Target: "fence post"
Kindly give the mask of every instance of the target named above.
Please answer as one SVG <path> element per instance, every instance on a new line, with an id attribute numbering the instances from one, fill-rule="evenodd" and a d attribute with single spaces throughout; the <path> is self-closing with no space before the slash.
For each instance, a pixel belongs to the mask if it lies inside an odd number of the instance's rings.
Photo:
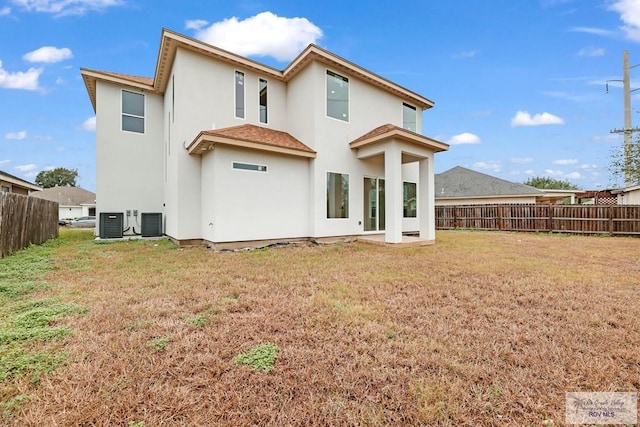
<path id="1" fill-rule="evenodd" d="M 550 204 L 548 206 L 548 232 L 551 233 L 553 232 L 553 213 L 554 205 Z"/>
<path id="2" fill-rule="evenodd" d="M 609 233 L 612 237 L 614 234 L 614 215 L 615 217 L 614 206 L 612 205 L 610 205 L 608 210 L 609 222 Z"/>

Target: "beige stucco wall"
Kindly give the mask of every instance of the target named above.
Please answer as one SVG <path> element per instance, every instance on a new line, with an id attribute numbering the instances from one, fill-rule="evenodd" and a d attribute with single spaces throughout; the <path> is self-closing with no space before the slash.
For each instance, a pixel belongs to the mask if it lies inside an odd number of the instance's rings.
<path id="1" fill-rule="evenodd" d="M 125 89 L 134 92 L 145 93 L 145 134 L 121 131 L 121 97 L 122 87 L 98 80 L 96 91 L 97 107 L 96 116 L 96 196 L 96 215 L 98 219 L 101 212 L 124 212 L 128 210 L 136 210 L 140 213 L 145 212 L 163 212 L 163 141 L 162 120 L 163 110 L 162 97 L 155 94 L 129 88 Z M 134 222 L 137 227 L 137 232 L 140 226 Z"/>

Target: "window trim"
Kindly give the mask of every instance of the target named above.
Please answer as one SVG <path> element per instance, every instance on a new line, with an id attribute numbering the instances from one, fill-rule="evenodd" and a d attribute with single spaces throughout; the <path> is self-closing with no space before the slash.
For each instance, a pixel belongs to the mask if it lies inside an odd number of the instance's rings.
<path id="1" fill-rule="evenodd" d="M 417 107 L 413 105 L 403 101 L 402 103 L 401 112 L 402 128 L 413 132 L 417 132 L 418 130 L 418 122 Z M 414 130 L 408 129 L 405 125 L 405 119 L 404 114 L 405 110 L 405 106 L 408 107 L 414 111 L 415 117 L 415 128 Z"/>
<path id="2" fill-rule="evenodd" d="M 139 92 L 133 90 L 125 89 L 121 89 L 120 104 L 121 109 L 120 122 L 121 131 L 141 135 L 146 135 L 146 123 L 147 125 L 146 116 L 147 108 L 146 104 L 147 98 L 145 93 L 141 91 Z M 123 96 L 124 92 L 126 92 L 143 96 L 143 109 L 144 115 L 140 116 L 133 114 L 123 112 Z M 141 132 L 125 129 L 123 125 L 123 116 L 142 119 L 143 123 L 143 131 Z"/>
<path id="3" fill-rule="evenodd" d="M 246 120 L 246 80 L 246 72 L 235 69 L 233 75 L 233 81 L 234 113 L 234 118 L 242 120 Z M 238 102 L 237 89 L 238 89 L 237 78 L 238 74 L 242 74 L 242 97 L 243 101 L 242 112 L 242 117 L 238 116 L 238 109 L 237 100 Z"/>
<path id="4" fill-rule="evenodd" d="M 268 92 L 269 85 L 269 81 L 265 78 L 259 77 L 258 82 L 258 122 L 265 125 L 269 124 L 269 90 Z M 263 81 L 265 84 L 265 89 L 266 105 L 264 106 L 265 110 L 265 121 L 262 121 L 261 108 L 262 108 L 261 99 L 261 85 Z"/>
<path id="5" fill-rule="evenodd" d="M 253 163 L 238 161 L 231 161 L 231 169 L 235 171 L 248 172 L 261 173 L 268 174 L 268 165 L 265 165 Z M 236 167 L 236 165 L 250 166 L 248 168 L 244 167 Z"/>
<path id="6" fill-rule="evenodd" d="M 351 185 L 350 174 L 346 173 L 338 172 L 327 170 L 325 173 L 325 200 L 326 206 L 325 215 L 325 219 L 330 220 L 350 220 L 351 209 L 350 205 L 351 199 L 351 193 L 350 189 Z M 347 195 L 346 199 L 347 203 L 347 209 L 346 217 L 330 217 L 328 211 L 329 193 L 328 195 L 329 187 L 328 188 L 329 181 L 329 174 L 342 175 L 347 175 Z"/>
<path id="7" fill-rule="evenodd" d="M 324 78 L 325 86 L 325 92 L 324 90 L 325 98 L 325 117 L 331 119 L 336 120 L 343 123 L 350 123 L 351 116 L 350 109 L 351 105 L 350 98 L 351 100 L 350 90 L 351 92 L 350 78 L 340 73 L 336 72 L 329 68 L 325 68 Z M 340 77 L 346 79 L 347 87 L 347 118 L 348 119 L 344 120 L 340 118 L 333 117 L 328 115 L 328 104 L 329 102 L 327 90 L 328 90 L 327 83 L 329 73 Z"/>
<path id="8" fill-rule="evenodd" d="M 417 182 L 405 181 L 403 181 L 403 218 L 411 219 L 416 218 L 418 218 L 418 187 Z M 415 210 L 415 216 L 406 216 L 405 213 L 405 194 L 404 189 L 406 184 L 413 184 L 415 187 L 415 197 L 416 201 Z"/>

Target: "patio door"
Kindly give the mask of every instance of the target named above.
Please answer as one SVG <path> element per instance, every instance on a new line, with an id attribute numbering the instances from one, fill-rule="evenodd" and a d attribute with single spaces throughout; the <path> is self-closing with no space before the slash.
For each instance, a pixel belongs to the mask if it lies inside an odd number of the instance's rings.
<path id="1" fill-rule="evenodd" d="M 381 231 L 385 230 L 385 200 L 384 189 L 385 183 L 384 179 L 365 177 L 364 182 L 364 231 Z"/>

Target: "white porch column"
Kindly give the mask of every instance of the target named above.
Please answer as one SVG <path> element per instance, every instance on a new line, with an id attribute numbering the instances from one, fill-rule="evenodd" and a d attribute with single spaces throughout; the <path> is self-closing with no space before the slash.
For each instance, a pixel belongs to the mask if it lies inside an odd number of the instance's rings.
<path id="1" fill-rule="evenodd" d="M 419 161 L 419 171 L 418 210 L 419 222 L 420 238 L 426 240 L 435 240 L 435 203 L 434 180 L 434 175 L 430 165 L 430 158 L 425 158 Z"/>
<path id="2" fill-rule="evenodd" d="M 389 144 L 385 150 L 384 160 L 385 174 L 385 225 L 386 229 L 385 234 L 385 242 L 390 243 L 402 243 L 403 197 L 402 170 L 402 154 L 399 148 L 396 144 Z"/>

